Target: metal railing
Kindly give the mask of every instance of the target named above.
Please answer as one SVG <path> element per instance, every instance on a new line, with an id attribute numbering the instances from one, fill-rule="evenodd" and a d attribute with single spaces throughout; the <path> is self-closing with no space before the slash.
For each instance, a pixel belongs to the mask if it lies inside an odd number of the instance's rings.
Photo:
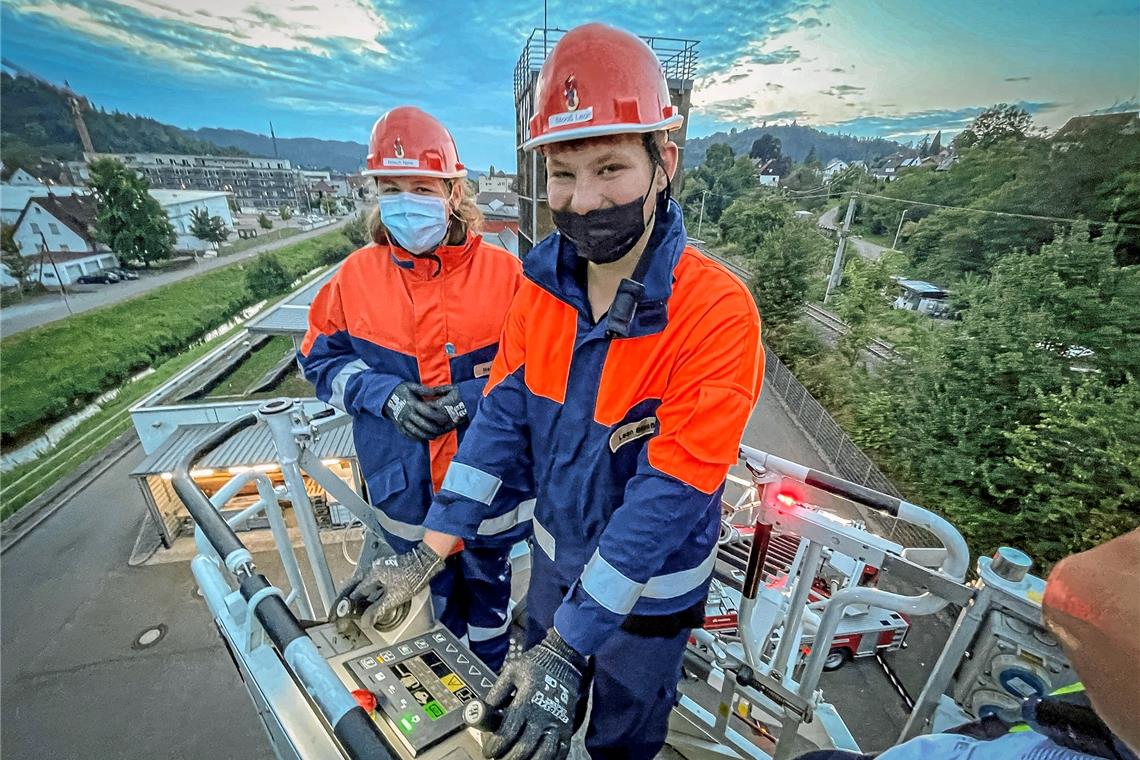
<path id="1" fill-rule="evenodd" d="M 829 413 L 808 391 L 770 348 L 765 348 L 764 392 L 775 393 L 797 427 L 802 431 L 835 474 L 858 484 L 898 497 L 903 495 L 865 453 L 861 451 Z M 870 512 L 867 519 L 875 524 L 880 533 L 905 546 L 914 547 L 931 545 L 933 537 L 923 530 Z"/>

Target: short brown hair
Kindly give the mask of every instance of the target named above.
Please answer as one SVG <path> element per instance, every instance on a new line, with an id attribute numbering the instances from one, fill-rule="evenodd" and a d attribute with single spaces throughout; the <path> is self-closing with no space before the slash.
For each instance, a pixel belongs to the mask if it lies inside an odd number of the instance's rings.
<path id="1" fill-rule="evenodd" d="M 453 191 L 453 184 L 459 182 L 462 190 L 459 204 L 453 213 L 445 243 L 452 245 L 461 244 L 469 232 L 476 234 L 483 230 L 484 216 L 476 204 L 474 193 L 469 183 L 463 178 L 451 180 L 443 180 L 449 194 Z M 388 232 L 380 220 L 379 207 L 375 205 L 368 216 L 368 226 L 371 239 L 377 244 L 384 245 L 389 244 Z"/>

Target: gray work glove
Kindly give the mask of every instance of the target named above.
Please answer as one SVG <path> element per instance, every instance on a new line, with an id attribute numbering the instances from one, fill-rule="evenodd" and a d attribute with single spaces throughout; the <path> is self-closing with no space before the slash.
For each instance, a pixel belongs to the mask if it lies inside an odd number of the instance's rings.
<path id="1" fill-rule="evenodd" d="M 519 657 L 506 663 L 500 676 L 487 695 L 487 704 L 504 711 L 502 723 L 496 732 L 484 742 L 483 753 L 486 758 L 505 758 L 509 760 L 561 760 L 568 756 L 571 740 L 580 719 L 578 713 L 588 661 L 565 642 L 554 629 L 550 629 L 542 642 Z"/>
<path id="2" fill-rule="evenodd" d="M 414 440 L 425 441 L 431 440 L 447 432 L 455 426 L 446 410 L 433 399 L 437 394 L 434 389 L 424 385 L 405 381 L 396 386 L 384 404 L 383 414 L 393 421 L 402 434 Z"/>
<path id="3" fill-rule="evenodd" d="M 358 608 L 379 601 L 379 605 L 375 611 L 375 617 L 379 619 L 409 600 L 444 569 L 444 559 L 422 542 L 406 553 L 377 558 L 348 593 L 348 600 Z"/>
<path id="4" fill-rule="evenodd" d="M 468 411 L 460 396 L 458 386 L 453 384 L 434 387 L 430 389 L 432 394 L 438 396 L 431 403 L 446 413 L 450 422 L 445 431 L 449 431 L 468 421 Z"/>

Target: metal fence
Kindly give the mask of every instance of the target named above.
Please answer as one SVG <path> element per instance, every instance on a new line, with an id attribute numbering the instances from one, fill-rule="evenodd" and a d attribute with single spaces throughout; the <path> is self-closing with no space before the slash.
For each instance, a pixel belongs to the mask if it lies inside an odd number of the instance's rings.
<path id="1" fill-rule="evenodd" d="M 806 436 L 829 466 L 834 474 L 861 485 L 898 497 L 903 495 L 864 452 L 860 450 L 824 408 L 807 390 L 771 349 L 765 349 L 764 393 L 775 393 L 793 421 Z M 879 534 L 908 547 L 937 545 L 937 539 L 925 530 L 873 512 L 867 512 L 866 517 Z"/>

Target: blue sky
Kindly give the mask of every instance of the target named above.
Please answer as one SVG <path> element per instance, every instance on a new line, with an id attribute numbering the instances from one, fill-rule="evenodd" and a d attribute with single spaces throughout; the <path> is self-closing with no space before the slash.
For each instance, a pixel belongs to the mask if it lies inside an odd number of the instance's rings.
<path id="1" fill-rule="evenodd" d="M 514 166 L 512 72 L 529 32 L 544 21 L 541 3 L 512 0 L 270 0 L 5 0 L 0 11 L 0 51 L 5 59 L 54 82 L 66 80 L 101 106 L 145 115 L 183 127 L 226 127 L 266 133 L 271 119 L 278 135 L 366 141 L 374 118 L 390 107 L 412 102 L 437 115 L 454 131 L 465 164 L 477 168 Z M 938 129 L 956 132 L 984 107 L 1000 101 L 1022 103 L 1041 125 L 1056 128 L 1070 116 L 1140 99 L 1140 5 L 1134 0 L 963 0 L 950 4 L 921 0 L 762 0 L 746 2 L 550 0 L 549 26 L 567 28 L 592 19 L 610 22 L 641 34 L 699 39 L 699 60 L 689 135 L 794 119 L 832 131 L 909 140 Z"/>

